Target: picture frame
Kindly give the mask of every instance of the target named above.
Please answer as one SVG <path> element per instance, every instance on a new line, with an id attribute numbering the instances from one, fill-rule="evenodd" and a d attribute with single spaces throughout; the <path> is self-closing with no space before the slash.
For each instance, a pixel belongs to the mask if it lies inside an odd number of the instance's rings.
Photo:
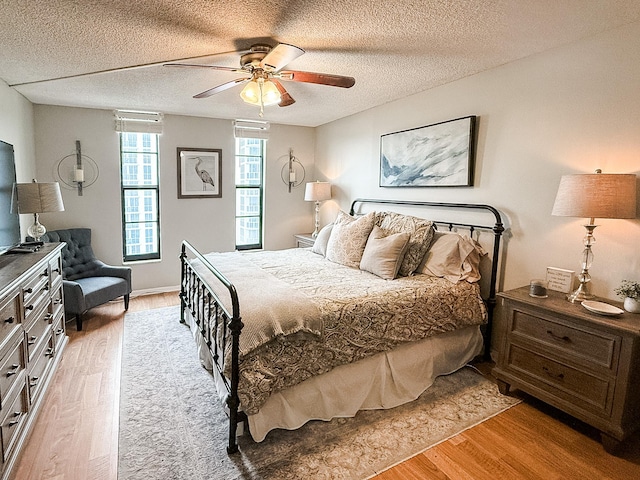
<path id="1" fill-rule="evenodd" d="M 382 135 L 380 143 L 380 187 L 462 187 L 473 186 L 475 159 L 475 132 L 476 116 L 467 116 L 439 123 Z"/>
<path id="2" fill-rule="evenodd" d="M 177 177 L 178 199 L 191 198 L 218 198 L 222 197 L 221 182 L 222 174 L 221 170 L 222 160 L 222 149 L 197 148 L 177 147 Z"/>
<path id="3" fill-rule="evenodd" d="M 547 287 L 552 290 L 564 293 L 570 293 L 573 289 L 575 275 L 575 271 L 554 267 L 547 267 L 546 272 Z"/>

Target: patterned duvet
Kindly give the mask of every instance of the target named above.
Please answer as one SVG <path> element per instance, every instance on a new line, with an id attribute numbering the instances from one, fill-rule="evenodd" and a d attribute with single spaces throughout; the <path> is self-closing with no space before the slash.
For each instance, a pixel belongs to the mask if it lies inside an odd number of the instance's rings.
<path id="1" fill-rule="evenodd" d="M 244 355 L 240 364 L 239 395 L 243 412 L 250 415 L 256 413 L 271 394 L 299 383 L 313 376 L 325 373 L 339 365 L 350 363 L 392 349 L 402 343 L 423 339 L 432 335 L 486 322 L 486 309 L 480 296 L 478 284 L 463 282 L 454 284 L 444 279 L 421 275 L 385 280 L 367 272 L 333 263 L 307 249 L 292 249 L 280 251 L 237 253 L 276 279 L 289 285 L 297 292 L 307 296 L 321 314 L 322 334 L 318 337 L 302 332 L 286 336 L 279 336 Z M 243 300 L 240 296 L 240 309 L 243 323 L 261 322 L 259 314 L 248 318 L 243 313 Z M 208 257 L 215 267 L 215 257 Z M 268 297 L 271 293 L 265 290 L 264 295 Z"/>

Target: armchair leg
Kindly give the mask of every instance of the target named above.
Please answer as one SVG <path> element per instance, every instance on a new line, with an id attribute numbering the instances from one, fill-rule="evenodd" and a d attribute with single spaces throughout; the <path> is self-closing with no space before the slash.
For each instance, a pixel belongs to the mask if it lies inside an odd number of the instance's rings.
<path id="1" fill-rule="evenodd" d="M 77 331 L 82 331 L 82 314 L 76 314 L 76 321 Z"/>
<path id="2" fill-rule="evenodd" d="M 127 294 L 125 295 L 124 296 L 124 305 L 125 311 L 128 310 L 129 306 L 129 302 L 130 296 L 131 295 Z"/>

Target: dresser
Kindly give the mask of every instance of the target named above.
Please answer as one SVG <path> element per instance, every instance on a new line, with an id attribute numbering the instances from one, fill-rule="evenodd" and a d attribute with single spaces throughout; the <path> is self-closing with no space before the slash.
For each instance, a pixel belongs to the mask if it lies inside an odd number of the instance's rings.
<path id="1" fill-rule="evenodd" d="M 68 341 L 65 329 L 64 306 L 63 300 L 61 251 L 64 243 L 46 244 L 37 252 L 24 254 L 7 254 L 0 256 L 0 429 L 2 462 L 0 472 L 3 480 L 8 478 L 28 435 L 35 422 L 46 391 L 60 360 L 62 352 Z"/>
<path id="2" fill-rule="evenodd" d="M 599 429 L 604 448 L 614 454 L 620 442 L 640 428 L 640 315 L 626 313 L 616 316 L 605 316 L 590 312 L 580 304 L 567 301 L 564 294 L 550 291 L 547 299 L 528 296 L 529 286 L 498 294 L 499 333 L 498 360 L 492 372 L 496 378 L 501 392 L 506 395 L 511 388 L 519 389 Z M 620 306 L 618 301 L 595 299 Z"/>

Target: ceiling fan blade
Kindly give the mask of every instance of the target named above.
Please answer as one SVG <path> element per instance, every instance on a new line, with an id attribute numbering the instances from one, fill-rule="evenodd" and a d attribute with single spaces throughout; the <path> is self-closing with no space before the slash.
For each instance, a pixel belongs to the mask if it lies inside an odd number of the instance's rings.
<path id="1" fill-rule="evenodd" d="M 276 86 L 281 96 L 281 100 L 279 104 L 277 104 L 281 107 L 285 107 L 291 105 L 296 102 L 294 98 L 289 94 L 281 83 L 277 79 L 273 78 L 271 80 Z"/>
<path id="2" fill-rule="evenodd" d="M 244 83 L 250 80 L 250 78 L 240 78 L 233 80 L 217 86 L 212 88 L 193 96 L 193 98 L 205 98 L 221 92 L 242 83 Z"/>
<path id="3" fill-rule="evenodd" d="M 297 71 L 282 71 L 279 75 L 280 79 L 308 83 L 312 83 L 347 88 L 352 87 L 355 83 L 355 79 L 352 77 L 329 74 Z"/>
<path id="4" fill-rule="evenodd" d="M 243 69 L 235 67 L 229 67 L 212 65 L 198 64 L 173 63 L 172 63 L 166 63 L 162 66 L 181 67 L 187 67 L 204 68 L 234 72 L 245 72 Z"/>
<path id="5" fill-rule="evenodd" d="M 292 61 L 305 53 L 303 49 L 290 44 L 280 43 L 267 54 L 260 63 L 263 68 L 266 67 L 272 71 L 277 72 Z"/>

